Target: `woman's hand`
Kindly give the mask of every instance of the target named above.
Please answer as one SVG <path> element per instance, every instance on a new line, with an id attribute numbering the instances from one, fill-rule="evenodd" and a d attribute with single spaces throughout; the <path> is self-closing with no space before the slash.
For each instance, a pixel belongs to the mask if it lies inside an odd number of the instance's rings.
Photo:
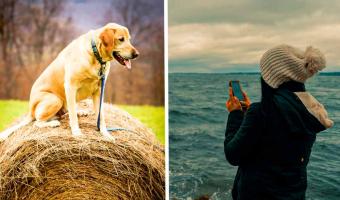
<path id="1" fill-rule="evenodd" d="M 249 107 L 251 103 L 250 99 L 249 98 L 245 92 L 242 92 L 244 97 L 245 101 L 239 101 L 238 98 L 233 95 L 232 89 L 233 88 L 229 87 L 229 98 L 226 103 L 226 106 L 229 112 L 231 112 L 235 110 L 241 110 L 246 111 Z"/>
<path id="2" fill-rule="evenodd" d="M 244 111 L 248 110 L 249 106 L 250 106 L 251 102 L 248 96 L 245 92 L 242 91 L 243 96 L 245 100 L 244 101 L 240 101 L 240 102 L 242 106 L 245 110 Z"/>

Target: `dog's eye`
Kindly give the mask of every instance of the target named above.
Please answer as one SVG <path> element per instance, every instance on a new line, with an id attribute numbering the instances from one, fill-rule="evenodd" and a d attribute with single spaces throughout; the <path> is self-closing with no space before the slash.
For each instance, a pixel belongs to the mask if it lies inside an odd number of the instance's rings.
<path id="1" fill-rule="evenodd" d="M 120 42 L 124 42 L 124 37 L 122 37 L 120 38 L 119 39 Z"/>

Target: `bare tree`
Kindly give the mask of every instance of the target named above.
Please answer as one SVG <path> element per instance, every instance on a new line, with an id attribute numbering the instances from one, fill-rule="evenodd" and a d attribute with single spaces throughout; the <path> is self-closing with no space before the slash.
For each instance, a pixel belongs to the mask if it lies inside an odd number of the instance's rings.
<path id="1" fill-rule="evenodd" d="M 30 88 L 36 78 L 40 73 L 72 37 L 71 29 L 72 19 L 61 20 L 59 17 L 64 8 L 65 1 L 56 1 L 44 0 L 40 1 L 34 0 L 4 0 L 0 2 L 0 29 L 1 61 L 0 65 L 1 75 L 0 82 L 3 86 L 0 92 L 0 98 L 27 98 L 29 94 Z"/>
<path id="2" fill-rule="evenodd" d="M 158 19 L 163 17 L 163 0 L 141 0 L 137 1 L 133 0 L 111 0 L 111 7 L 106 11 L 105 20 L 111 20 L 129 27 L 134 43 L 138 46 L 142 44 L 148 43 L 152 35 L 158 32 L 163 30 L 158 27 L 154 25 L 159 22 Z"/>
<path id="3" fill-rule="evenodd" d="M 164 40 L 163 7 L 163 1 L 159 0 L 141 0 L 137 1 L 133 0 L 111 0 L 111 8 L 108 8 L 103 21 L 104 23 L 115 22 L 127 26 L 132 37 L 132 42 L 139 50 L 141 54 L 140 58 L 133 62 L 133 68 L 130 73 L 123 69 L 118 67 L 113 69 L 109 81 L 109 88 L 107 88 L 106 92 L 108 100 L 118 103 L 141 104 L 145 104 L 164 105 Z M 120 91 L 114 94 L 113 91 Z"/>

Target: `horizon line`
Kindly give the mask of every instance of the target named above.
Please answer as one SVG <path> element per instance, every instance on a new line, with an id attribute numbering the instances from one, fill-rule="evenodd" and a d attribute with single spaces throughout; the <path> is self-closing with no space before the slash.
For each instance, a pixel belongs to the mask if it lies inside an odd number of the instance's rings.
<path id="1" fill-rule="evenodd" d="M 182 74 L 190 74 L 188 73 L 193 74 L 259 74 L 262 72 L 247 71 L 245 72 L 167 72 L 170 74 L 177 74 L 175 73 Z M 324 72 L 319 72 L 319 74 L 330 74 L 335 73 L 340 74 L 340 71 L 326 71 Z"/>

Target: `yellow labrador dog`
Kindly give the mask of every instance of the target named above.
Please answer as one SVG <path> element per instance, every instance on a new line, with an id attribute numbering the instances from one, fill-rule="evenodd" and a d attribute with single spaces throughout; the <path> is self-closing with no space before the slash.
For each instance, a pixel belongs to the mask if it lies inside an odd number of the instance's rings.
<path id="1" fill-rule="evenodd" d="M 76 102 L 90 97 L 93 99 L 94 111 L 97 117 L 99 112 L 100 96 L 100 79 L 99 72 L 101 68 L 101 64 L 98 60 L 98 56 L 106 65 L 103 74 L 106 78 L 110 69 L 110 61 L 114 59 L 123 65 L 130 69 L 131 65 L 130 60 L 136 58 L 139 54 L 137 50 L 131 45 L 129 32 L 127 28 L 114 23 L 110 23 L 105 26 L 96 30 L 92 30 L 74 40 L 65 48 L 61 51 L 57 57 L 43 72 L 34 83 L 31 90 L 29 105 L 29 114 L 21 123 L 6 130 L 0 134 L 0 140 L 6 139 L 13 132 L 23 126 L 35 120 L 35 125 L 41 127 L 55 127 L 61 124 L 55 117 L 57 113 L 68 110 L 71 130 L 74 136 L 82 135 L 78 122 L 76 107 Z M 110 138 L 111 134 L 107 132 L 104 116 L 101 111 L 100 122 L 100 130 L 103 135 Z M 92 46 L 94 44 L 99 55 L 95 55 Z"/>

